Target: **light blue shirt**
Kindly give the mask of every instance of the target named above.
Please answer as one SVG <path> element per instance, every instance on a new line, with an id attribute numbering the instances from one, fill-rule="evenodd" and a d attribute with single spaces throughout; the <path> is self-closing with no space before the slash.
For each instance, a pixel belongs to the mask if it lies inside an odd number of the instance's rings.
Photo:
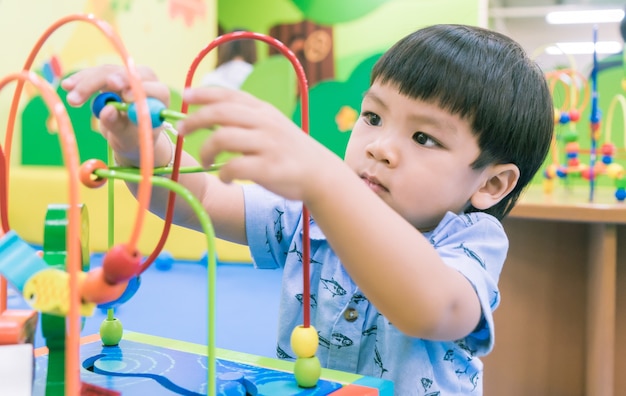
<path id="1" fill-rule="evenodd" d="M 323 367 L 393 380 L 396 395 L 408 396 L 413 395 L 482 395 L 483 363 L 477 358 L 490 352 L 494 345 L 493 312 L 500 300 L 497 283 L 508 249 L 508 240 L 500 222 L 492 216 L 482 213 L 456 215 L 449 212 L 434 230 L 424 234 L 447 264 L 462 273 L 474 286 L 482 308 L 483 316 L 477 329 L 465 338 L 452 342 L 438 342 L 406 336 L 393 326 L 360 291 L 344 268 L 314 221 L 310 220 L 311 259 L 310 272 L 311 280 L 310 321 L 320 334 L 317 355 Z M 279 358 L 292 359 L 296 357 L 290 347 L 291 330 L 303 323 L 302 240 L 302 203 L 286 200 L 255 185 L 244 185 L 247 238 L 253 260 L 257 268 L 284 268 L 280 306 L 277 353 Z"/>

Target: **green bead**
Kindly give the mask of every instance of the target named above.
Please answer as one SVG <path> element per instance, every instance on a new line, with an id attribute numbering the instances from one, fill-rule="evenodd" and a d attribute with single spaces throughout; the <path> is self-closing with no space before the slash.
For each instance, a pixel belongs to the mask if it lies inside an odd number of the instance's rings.
<path id="1" fill-rule="evenodd" d="M 113 346 L 118 345 L 122 338 L 123 331 L 123 327 L 121 322 L 116 318 L 111 319 L 106 319 L 101 323 L 100 330 L 100 335 L 102 342 L 104 346 Z"/>
<path id="2" fill-rule="evenodd" d="M 615 179 L 615 187 L 619 189 L 621 188 L 626 189 L 626 177 L 624 178 Z"/>
<path id="3" fill-rule="evenodd" d="M 311 388 L 316 386 L 319 379 L 321 375 L 321 366 L 319 360 L 316 356 L 306 358 L 297 358 L 294 367 L 294 373 L 296 381 L 299 386 L 303 388 Z"/>
<path id="4" fill-rule="evenodd" d="M 567 143 L 574 142 L 578 140 L 578 133 L 575 131 L 570 131 L 572 130 L 565 132 L 563 135 L 563 140 Z"/>

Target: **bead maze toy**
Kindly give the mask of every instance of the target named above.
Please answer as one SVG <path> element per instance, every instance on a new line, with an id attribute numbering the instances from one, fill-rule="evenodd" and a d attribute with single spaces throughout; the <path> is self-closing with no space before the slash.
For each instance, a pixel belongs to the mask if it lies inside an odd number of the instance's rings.
<path id="1" fill-rule="evenodd" d="M 180 112 L 168 109 L 161 103 L 145 95 L 132 59 L 112 27 L 90 15 L 77 14 L 62 18 L 48 28 L 35 45 L 21 72 L 0 79 L 0 90 L 13 81 L 17 82 L 10 111 L 4 147 L 0 152 L 0 291 L 0 344 L 30 343 L 39 312 L 47 349 L 36 353 L 39 364 L 35 373 L 35 391 L 48 395 L 111 394 L 156 394 L 165 391 L 182 394 L 234 395 L 281 394 L 324 395 L 373 395 L 393 393 L 393 385 L 387 381 L 359 376 L 343 376 L 340 382 L 323 379 L 321 365 L 316 356 L 319 335 L 310 323 L 309 304 L 304 304 L 304 323 L 293 330 L 291 342 L 298 359 L 288 368 L 275 362 L 267 363 L 279 370 L 244 364 L 239 357 L 237 362 L 228 360 L 232 356 L 221 350 L 222 358 L 218 359 L 215 344 L 215 296 L 216 270 L 215 237 L 210 218 L 198 200 L 177 181 L 180 173 L 218 170 L 179 167 L 184 139 L 177 137 L 171 166 L 153 169 L 154 160 L 152 130 L 167 121 L 184 118 L 189 108 L 184 101 Z M 107 92 L 97 95 L 92 104 L 93 114 L 98 117 L 102 108 L 109 105 L 126 112 L 138 126 L 140 159 L 139 169 L 129 169 L 91 159 L 79 164 L 78 150 L 70 120 L 61 100 L 48 83 L 30 70 L 36 55 L 50 35 L 58 28 L 70 22 L 84 22 L 92 25 L 107 37 L 119 53 L 128 76 L 135 103 L 124 103 L 115 93 Z M 141 274 L 153 263 L 166 241 L 173 215 L 173 202 L 179 196 L 193 208 L 202 226 L 207 242 L 208 322 L 207 346 L 192 347 L 126 332 L 113 314 L 115 308 L 132 298 L 140 286 Z M 8 183 L 12 135 L 20 96 L 26 82 L 32 84 L 40 93 L 56 122 L 65 166 L 68 172 L 68 203 L 50 206 L 46 215 L 43 252 L 38 252 L 11 229 L 8 219 Z M 89 269 L 88 220 L 86 207 L 80 203 L 79 182 L 90 188 L 101 188 L 110 178 L 138 184 L 137 210 L 133 229 L 127 241 L 115 244 L 113 235 L 109 235 L 110 248 L 106 253 L 101 267 Z M 190 87 L 196 69 L 208 52 L 224 42 L 241 39 L 260 40 L 274 47 L 292 63 L 297 75 L 301 106 L 301 129 L 308 134 L 308 88 L 304 70 L 294 54 L 277 39 L 258 33 L 237 31 L 215 38 L 195 57 L 187 73 L 185 87 Z M 162 235 L 155 248 L 143 262 L 137 244 L 150 200 L 152 185 L 170 189 Z M 107 319 L 101 324 L 99 336 L 80 338 L 81 322 L 93 313 L 96 306 L 107 309 Z M 33 310 L 25 312 L 6 311 L 7 281 L 22 294 Z M 304 222 L 303 274 L 304 300 L 310 299 L 308 222 Z M 133 364 L 142 359 L 151 362 L 147 367 Z M 309 217 L 308 209 L 303 206 L 303 216 Z M 173 361 L 183 362 L 174 369 Z M 157 363 L 163 359 L 171 365 Z"/>
<path id="2" fill-rule="evenodd" d="M 571 179 L 581 178 L 587 181 L 589 186 L 588 202 L 594 201 L 597 182 L 601 176 L 611 179 L 615 188 L 614 197 L 619 202 L 626 201 L 626 173 L 623 165 L 616 161 L 619 152 L 626 152 L 626 147 L 619 149 L 612 139 L 613 119 L 616 106 L 621 105 L 622 117 L 626 116 L 626 98 L 621 94 L 615 95 L 610 103 L 604 128 L 601 124 L 602 116 L 600 112 L 597 80 L 598 66 L 597 55 L 594 51 L 591 75 L 588 79 L 573 67 L 547 72 L 546 77 L 556 103 L 558 95 L 554 93 L 560 88 L 563 95 L 562 103 L 555 105 L 555 132 L 551 147 L 550 161 L 543 172 L 544 180 L 544 192 L 550 194 L 555 190 L 554 182 L 559 179 L 567 186 L 572 185 Z M 577 125 L 588 105 L 589 109 L 590 132 L 588 149 L 582 149 Z M 581 154 L 588 154 L 589 163 L 581 162 Z M 597 42 L 597 31 L 594 30 L 594 42 Z M 626 128 L 626 117 L 623 125 Z"/>

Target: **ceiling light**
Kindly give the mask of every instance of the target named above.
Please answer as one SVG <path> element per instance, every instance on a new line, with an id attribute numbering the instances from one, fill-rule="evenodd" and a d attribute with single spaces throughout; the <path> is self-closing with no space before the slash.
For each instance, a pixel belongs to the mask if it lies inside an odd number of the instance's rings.
<path id="1" fill-rule="evenodd" d="M 587 42 L 565 42 L 559 43 L 549 46 L 545 49 L 546 54 L 552 55 L 573 54 L 577 55 L 580 54 L 593 54 L 594 50 L 594 44 L 591 40 Z M 612 54 L 619 53 L 623 48 L 623 44 L 616 41 L 600 41 L 595 44 L 596 54 Z"/>
<path id="2" fill-rule="evenodd" d="M 587 10 L 565 11 L 557 11 L 551 12 L 546 15 L 546 21 L 550 24 L 572 24 L 597 23 L 620 22 L 624 17 L 624 9 L 602 9 L 600 10 Z"/>

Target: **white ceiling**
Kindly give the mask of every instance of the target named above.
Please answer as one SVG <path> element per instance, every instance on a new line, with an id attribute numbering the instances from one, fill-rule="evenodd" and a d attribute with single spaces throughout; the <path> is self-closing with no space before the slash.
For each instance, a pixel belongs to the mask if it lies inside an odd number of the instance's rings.
<path id="1" fill-rule="evenodd" d="M 504 7 L 516 7 L 539 6 L 571 5 L 595 5 L 600 6 L 613 4 L 623 6 L 625 1 L 621 0 L 498 0 L 500 1 L 491 0 L 490 3 L 496 7 L 498 3 Z"/>
<path id="2" fill-rule="evenodd" d="M 574 9 L 580 10 L 589 9 L 614 8 L 625 8 L 626 0 L 488 0 L 489 27 L 508 35 L 521 43 L 529 53 L 536 54 L 537 61 L 546 70 L 561 66 L 569 67 L 572 58 L 578 70 L 585 71 L 591 67 L 592 59 L 590 55 L 576 55 L 571 58 L 561 55 L 547 55 L 543 50 L 546 46 L 557 42 L 592 41 L 594 24 L 568 25 L 550 25 L 545 22 L 545 15 L 551 11 Z M 598 33 L 598 41 L 617 41 L 623 44 L 619 23 L 605 23 L 597 25 Z"/>

